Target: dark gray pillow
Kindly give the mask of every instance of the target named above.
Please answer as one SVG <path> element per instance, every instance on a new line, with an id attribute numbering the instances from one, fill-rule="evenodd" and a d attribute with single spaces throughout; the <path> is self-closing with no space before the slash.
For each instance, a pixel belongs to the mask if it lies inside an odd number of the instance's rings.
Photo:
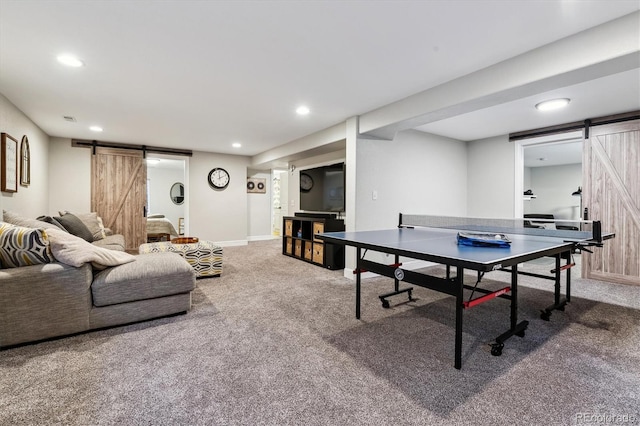
<path id="1" fill-rule="evenodd" d="M 88 228 L 78 217 L 70 213 L 64 215 L 59 217 L 53 218 L 60 223 L 68 232 L 89 242 L 93 242 L 94 240 L 92 232 Z"/>
<path id="2" fill-rule="evenodd" d="M 36 219 L 38 220 L 49 223 L 56 226 L 57 227 L 62 230 L 66 231 L 65 227 L 60 223 L 57 219 L 50 216 L 41 216 Z"/>

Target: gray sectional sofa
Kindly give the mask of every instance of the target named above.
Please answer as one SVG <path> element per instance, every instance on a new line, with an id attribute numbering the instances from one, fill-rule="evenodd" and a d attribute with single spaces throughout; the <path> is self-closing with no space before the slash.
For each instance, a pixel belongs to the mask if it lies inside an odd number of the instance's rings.
<path id="1" fill-rule="evenodd" d="M 0 272 L 0 348 L 107 327 L 141 321 L 188 311 L 191 307 L 191 293 L 195 286 L 195 272 L 181 256 L 175 253 L 157 253 L 134 256 L 125 253 L 118 246 L 124 247 L 124 238 L 119 235 L 114 235 L 98 244 L 89 243 L 58 229 L 48 228 L 47 232 L 54 258 L 50 262 L 9 268 L 4 265 Z M 111 245 L 112 249 L 95 248 L 99 245 Z"/>

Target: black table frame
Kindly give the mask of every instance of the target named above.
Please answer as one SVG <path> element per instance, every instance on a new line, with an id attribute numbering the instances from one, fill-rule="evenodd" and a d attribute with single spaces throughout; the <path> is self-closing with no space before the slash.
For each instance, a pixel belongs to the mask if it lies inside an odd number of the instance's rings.
<path id="1" fill-rule="evenodd" d="M 485 295 L 479 298 L 479 303 L 495 298 L 510 299 L 510 324 L 509 329 L 496 338 L 492 346 L 491 353 L 496 356 L 501 355 L 505 341 L 514 335 L 524 337 L 529 322 L 525 320 L 518 323 L 518 274 L 529 275 L 554 280 L 554 303 L 543 310 L 542 317 L 547 320 L 554 309 L 564 310 L 564 306 L 570 301 L 570 265 L 571 253 L 575 248 L 575 244 L 570 242 L 553 248 L 515 257 L 499 263 L 482 264 L 436 257 L 344 240 L 323 235 L 322 238 L 333 243 L 356 247 L 357 252 L 356 283 L 355 313 L 358 320 L 361 316 L 361 273 L 368 271 L 394 279 L 394 291 L 380 296 L 383 307 L 389 307 L 387 297 L 407 292 L 410 301 L 412 287 L 400 289 L 401 281 L 449 295 L 454 296 L 456 312 L 454 368 L 461 369 L 462 363 L 463 310 L 470 307 L 464 301 L 464 289 L 472 289 Z M 509 291 L 496 292 L 464 284 L 464 269 L 475 270 L 479 274 L 492 271 L 510 271 L 511 281 Z M 443 278 L 423 273 L 400 268 L 400 256 L 443 264 L 447 269 L 447 277 Z M 518 264 L 543 257 L 555 257 L 555 267 L 552 277 L 518 271 Z M 363 258 L 362 249 L 368 249 L 393 255 L 396 261 L 390 265 L 371 261 Z M 566 293 L 564 299 L 561 294 L 561 271 L 565 272 Z M 455 268 L 456 272 L 455 277 L 450 277 L 450 268 Z M 561 266 L 562 258 L 567 259 L 566 266 Z"/>

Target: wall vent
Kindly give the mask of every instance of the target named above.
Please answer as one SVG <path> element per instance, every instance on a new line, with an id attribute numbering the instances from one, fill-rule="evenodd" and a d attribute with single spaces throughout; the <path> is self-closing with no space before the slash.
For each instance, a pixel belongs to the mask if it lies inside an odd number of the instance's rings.
<path id="1" fill-rule="evenodd" d="M 70 122 L 76 122 L 76 121 L 75 117 L 71 116 L 63 116 L 64 120 Z"/>

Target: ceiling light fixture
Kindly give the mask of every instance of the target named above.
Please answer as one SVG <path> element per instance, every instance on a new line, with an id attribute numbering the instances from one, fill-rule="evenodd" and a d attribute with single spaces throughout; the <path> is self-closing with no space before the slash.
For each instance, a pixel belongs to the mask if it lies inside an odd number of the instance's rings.
<path id="1" fill-rule="evenodd" d="M 240 143 L 236 142 L 232 144 L 232 147 L 236 148 L 240 148 L 242 145 Z"/>
<path id="2" fill-rule="evenodd" d="M 310 109 L 308 107 L 304 106 L 301 106 L 296 109 L 296 113 L 299 115 L 307 115 L 310 113 Z"/>
<path id="3" fill-rule="evenodd" d="M 546 111 L 558 109 L 567 106 L 571 100 L 568 98 L 560 98 L 558 99 L 554 99 L 541 102 L 535 105 L 535 108 L 541 111 Z"/>
<path id="4" fill-rule="evenodd" d="M 65 54 L 63 55 L 59 55 L 57 58 L 58 62 L 70 67 L 80 67 L 84 66 L 84 62 L 83 62 L 74 56 Z"/>
<path id="5" fill-rule="evenodd" d="M 103 130 L 103 128 L 99 126 L 92 126 L 89 128 L 91 131 L 98 132 L 102 132 Z"/>

